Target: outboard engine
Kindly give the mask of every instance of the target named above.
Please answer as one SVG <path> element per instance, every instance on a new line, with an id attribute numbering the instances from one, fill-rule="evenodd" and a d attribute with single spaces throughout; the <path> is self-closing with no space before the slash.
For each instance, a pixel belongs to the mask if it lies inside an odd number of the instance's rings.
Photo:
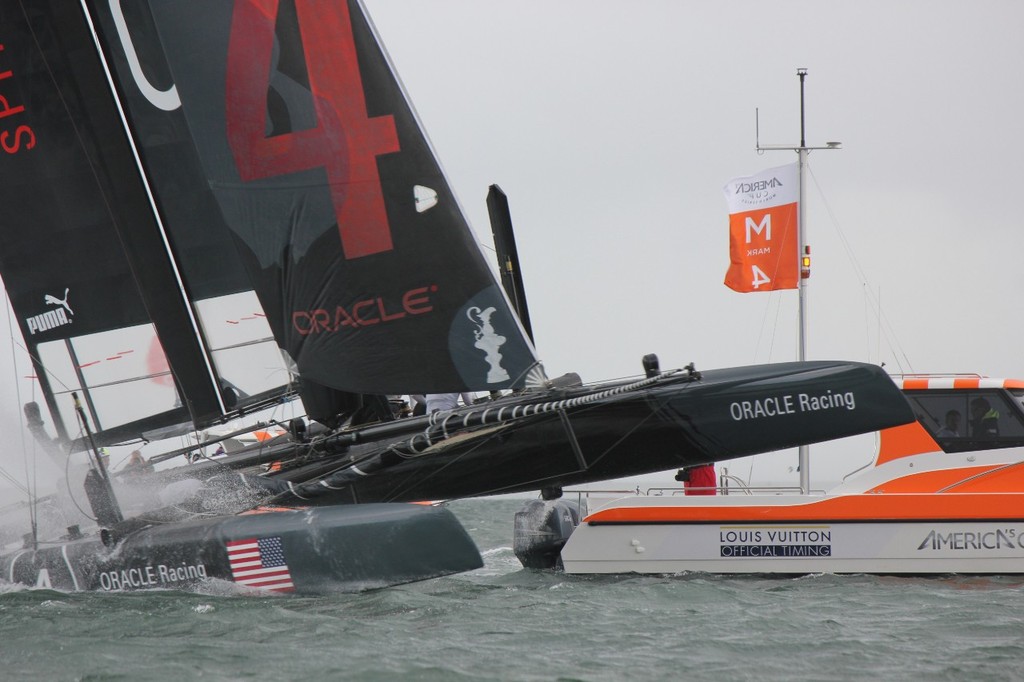
<path id="1" fill-rule="evenodd" d="M 579 524 L 581 515 L 579 505 L 559 497 L 551 499 L 546 494 L 544 499 L 529 500 L 515 516 L 513 550 L 524 567 L 549 569 L 560 567 L 560 552 L 573 531 Z"/>

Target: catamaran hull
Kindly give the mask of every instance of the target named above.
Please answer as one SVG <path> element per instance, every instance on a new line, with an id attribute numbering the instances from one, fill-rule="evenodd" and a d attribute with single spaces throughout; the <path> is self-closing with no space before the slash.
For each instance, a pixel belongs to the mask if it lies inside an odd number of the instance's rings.
<path id="1" fill-rule="evenodd" d="M 443 508 L 404 504 L 375 504 L 367 505 L 264 512 L 155 526 L 136 531 L 109 549 L 96 535 L 30 550 L 20 550 L 0 557 L 0 576 L 12 582 L 69 591 L 117 591 L 147 589 L 191 589 L 204 582 L 219 579 L 258 591 L 317 593 L 332 591 L 354 592 L 428 579 L 479 568 L 483 564 L 476 546 L 451 512 Z"/>
<path id="2" fill-rule="evenodd" d="M 914 415 L 897 387 L 880 368 L 860 363 L 818 361 L 703 371 L 698 378 L 686 375 L 666 376 L 649 384 L 588 401 L 588 395 L 603 393 L 600 389 L 574 389 L 537 396 L 512 396 L 441 416 L 429 429 L 431 444 L 423 445 L 423 435 L 385 439 L 358 445 L 301 469 L 281 470 L 280 481 L 310 482 L 298 489 L 299 499 L 317 503 L 338 503 L 438 499 L 533 490 L 552 485 L 566 486 L 654 472 L 743 456 L 858 434 L 912 421 Z M 411 419 L 366 429 L 367 435 L 406 428 Z M 429 428 L 421 419 L 420 435 Z M 605 392 L 623 389 L 612 384 Z"/>
<path id="3" fill-rule="evenodd" d="M 934 574 L 1024 574 L 1024 493 L 998 495 L 860 495 L 836 496 L 795 503 L 785 498 L 725 498 L 708 503 L 638 498 L 608 505 L 590 515 L 572 534 L 560 555 L 566 572 L 578 574 L 608 573 L 670 574 L 684 572 L 704 572 L 724 574 L 773 574 L 848 573 L 921 575 Z"/>

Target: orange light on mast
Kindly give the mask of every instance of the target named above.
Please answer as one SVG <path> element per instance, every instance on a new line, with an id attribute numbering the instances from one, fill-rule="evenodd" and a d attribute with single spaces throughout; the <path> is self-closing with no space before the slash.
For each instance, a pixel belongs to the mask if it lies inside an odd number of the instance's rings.
<path id="1" fill-rule="evenodd" d="M 801 279 L 805 279 L 809 278 L 811 261 L 810 254 L 810 246 L 805 244 L 804 250 L 804 254 L 801 258 L 801 270 L 800 275 Z"/>

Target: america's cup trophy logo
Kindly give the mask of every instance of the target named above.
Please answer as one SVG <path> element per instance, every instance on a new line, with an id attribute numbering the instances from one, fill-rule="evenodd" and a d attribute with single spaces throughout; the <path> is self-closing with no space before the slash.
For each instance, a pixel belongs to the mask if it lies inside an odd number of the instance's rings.
<path id="1" fill-rule="evenodd" d="M 485 353 L 485 358 L 490 366 L 487 376 L 487 383 L 496 383 L 509 380 L 509 373 L 500 365 L 503 356 L 497 351 L 506 341 L 506 337 L 497 334 L 490 322 L 490 318 L 496 311 L 496 307 L 489 307 L 481 311 L 478 307 L 471 307 L 467 312 L 467 317 L 478 327 L 474 331 L 475 341 L 474 346 Z"/>

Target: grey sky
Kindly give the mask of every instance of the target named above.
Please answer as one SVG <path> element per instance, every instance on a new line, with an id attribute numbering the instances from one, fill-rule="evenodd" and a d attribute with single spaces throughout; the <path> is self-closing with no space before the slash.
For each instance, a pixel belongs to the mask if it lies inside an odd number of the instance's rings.
<path id="1" fill-rule="evenodd" d="M 552 375 L 575 370 L 587 381 L 637 374 L 643 354 L 655 351 L 666 368 L 694 363 L 707 368 L 796 359 L 796 293 L 737 294 L 721 284 L 728 264 L 727 214 L 721 187 L 732 178 L 796 160 L 792 152 L 755 153 L 754 110 L 759 107 L 761 143 L 796 143 L 799 131 L 797 67 L 807 67 L 807 143 L 840 140 L 844 150 L 811 154 L 807 236 L 814 252 L 809 297 L 809 357 L 885 362 L 890 371 L 977 372 L 992 376 L 1024 376 L 1017 348 L 1024 326 L 1015 301 L 1024 239 L 1014 213 L 1024 178 L 1024 141 L 1021 137 L 1024 3 L 1001 1 L 723 2 L 568 0 L 364 0 L 461 201 L 483 244 L 491 244 L 484 200 L 489 183 L 497 183 L 509 194 L 539 354 Z M 877 298 L 894 336 L 879 334 Z M 19 410 L 9 390 L 0 405 L 6 416 Z"/>
<path id="2" fill-rule="evenodd" d="M 642 354 L 656 351 L 665 367 L 717 367 L 796 359 L 796 292 L 738 294 L 721 284 L 728 264 L 727 214 L 721 188 L 729 179 L 797 160 L 794 152 L 755 153 L 755 108 L 759 108 L 762 144 L 799 142 L 798 66 L 809 69 L 806 85 L 807 143 L 843 142 L 843 150 L 811 153 L 807 199 L 808 240 L 814 255 L 808 293 L 808 357 L 883 362 L 893 372 L 974 372 L 992 376 L 1024 377 L 1018 348 L 1024 325 L 1015 302 L 1024 237 L 1014 215 L 1024 178 L 1024 140 L 1021 136 L 1024 3 L 1001 1 L 758 2 L 455 0 L 420 3 L 365 1 L 470 219 L 485 244 L 491 243 L 484 201 L 487 185 L 496 182 L 509 194 L 539 354 L 552 375 L 576 370 L 588 381 L 639 373 Z M 870 437 L 812 450 L 812 481 L 833 480 L 869 460 L 873 446 Z"/>
<path id="3" fill-rule="evenodd" d="M 809 291 L 809 356 L 884 361 L 890 369 L 1021 375 L 1015 343 L 1022 325 L 1012 302 L 1021 237 L 1011 212 L 1024 177 L 1024 140 L 1017 134 L 1024 104 L 1018 71 L 1024 66 L 1023 5 L 1012 2 L 508 2 L 464 0 L 424 3 L 367 0 L 367 5 L 471 221 L 486 244 L 490 238 L 483 199 L 489 182 L 501 185 L 510 198 L 540 355 L 552 373 L 575 370 L 589 380 L 637 372 L 644 352 L 658 352 L 665 365 L 723 366 L 795 358 L 795 293 L 738 295 L 721 284 L 728 262 L 726 209 L 720 188 L 731 178 L 795 160 L 793 152 L 755 153 L 755 108 L 759 108 L 762 143 L 796 143 L 799 131 L 797 67 L 807 67 L 807 143 L 842 140 L 843 151 L 811 153 L 807 235 L 814 255 Z M 877 332 L 877 311 L 866 300 L 865 289 L 877 297 L 909 364 L 896 356 Z M 865 277 L 859 277 L 841 240 L 844 235 Z"/>

